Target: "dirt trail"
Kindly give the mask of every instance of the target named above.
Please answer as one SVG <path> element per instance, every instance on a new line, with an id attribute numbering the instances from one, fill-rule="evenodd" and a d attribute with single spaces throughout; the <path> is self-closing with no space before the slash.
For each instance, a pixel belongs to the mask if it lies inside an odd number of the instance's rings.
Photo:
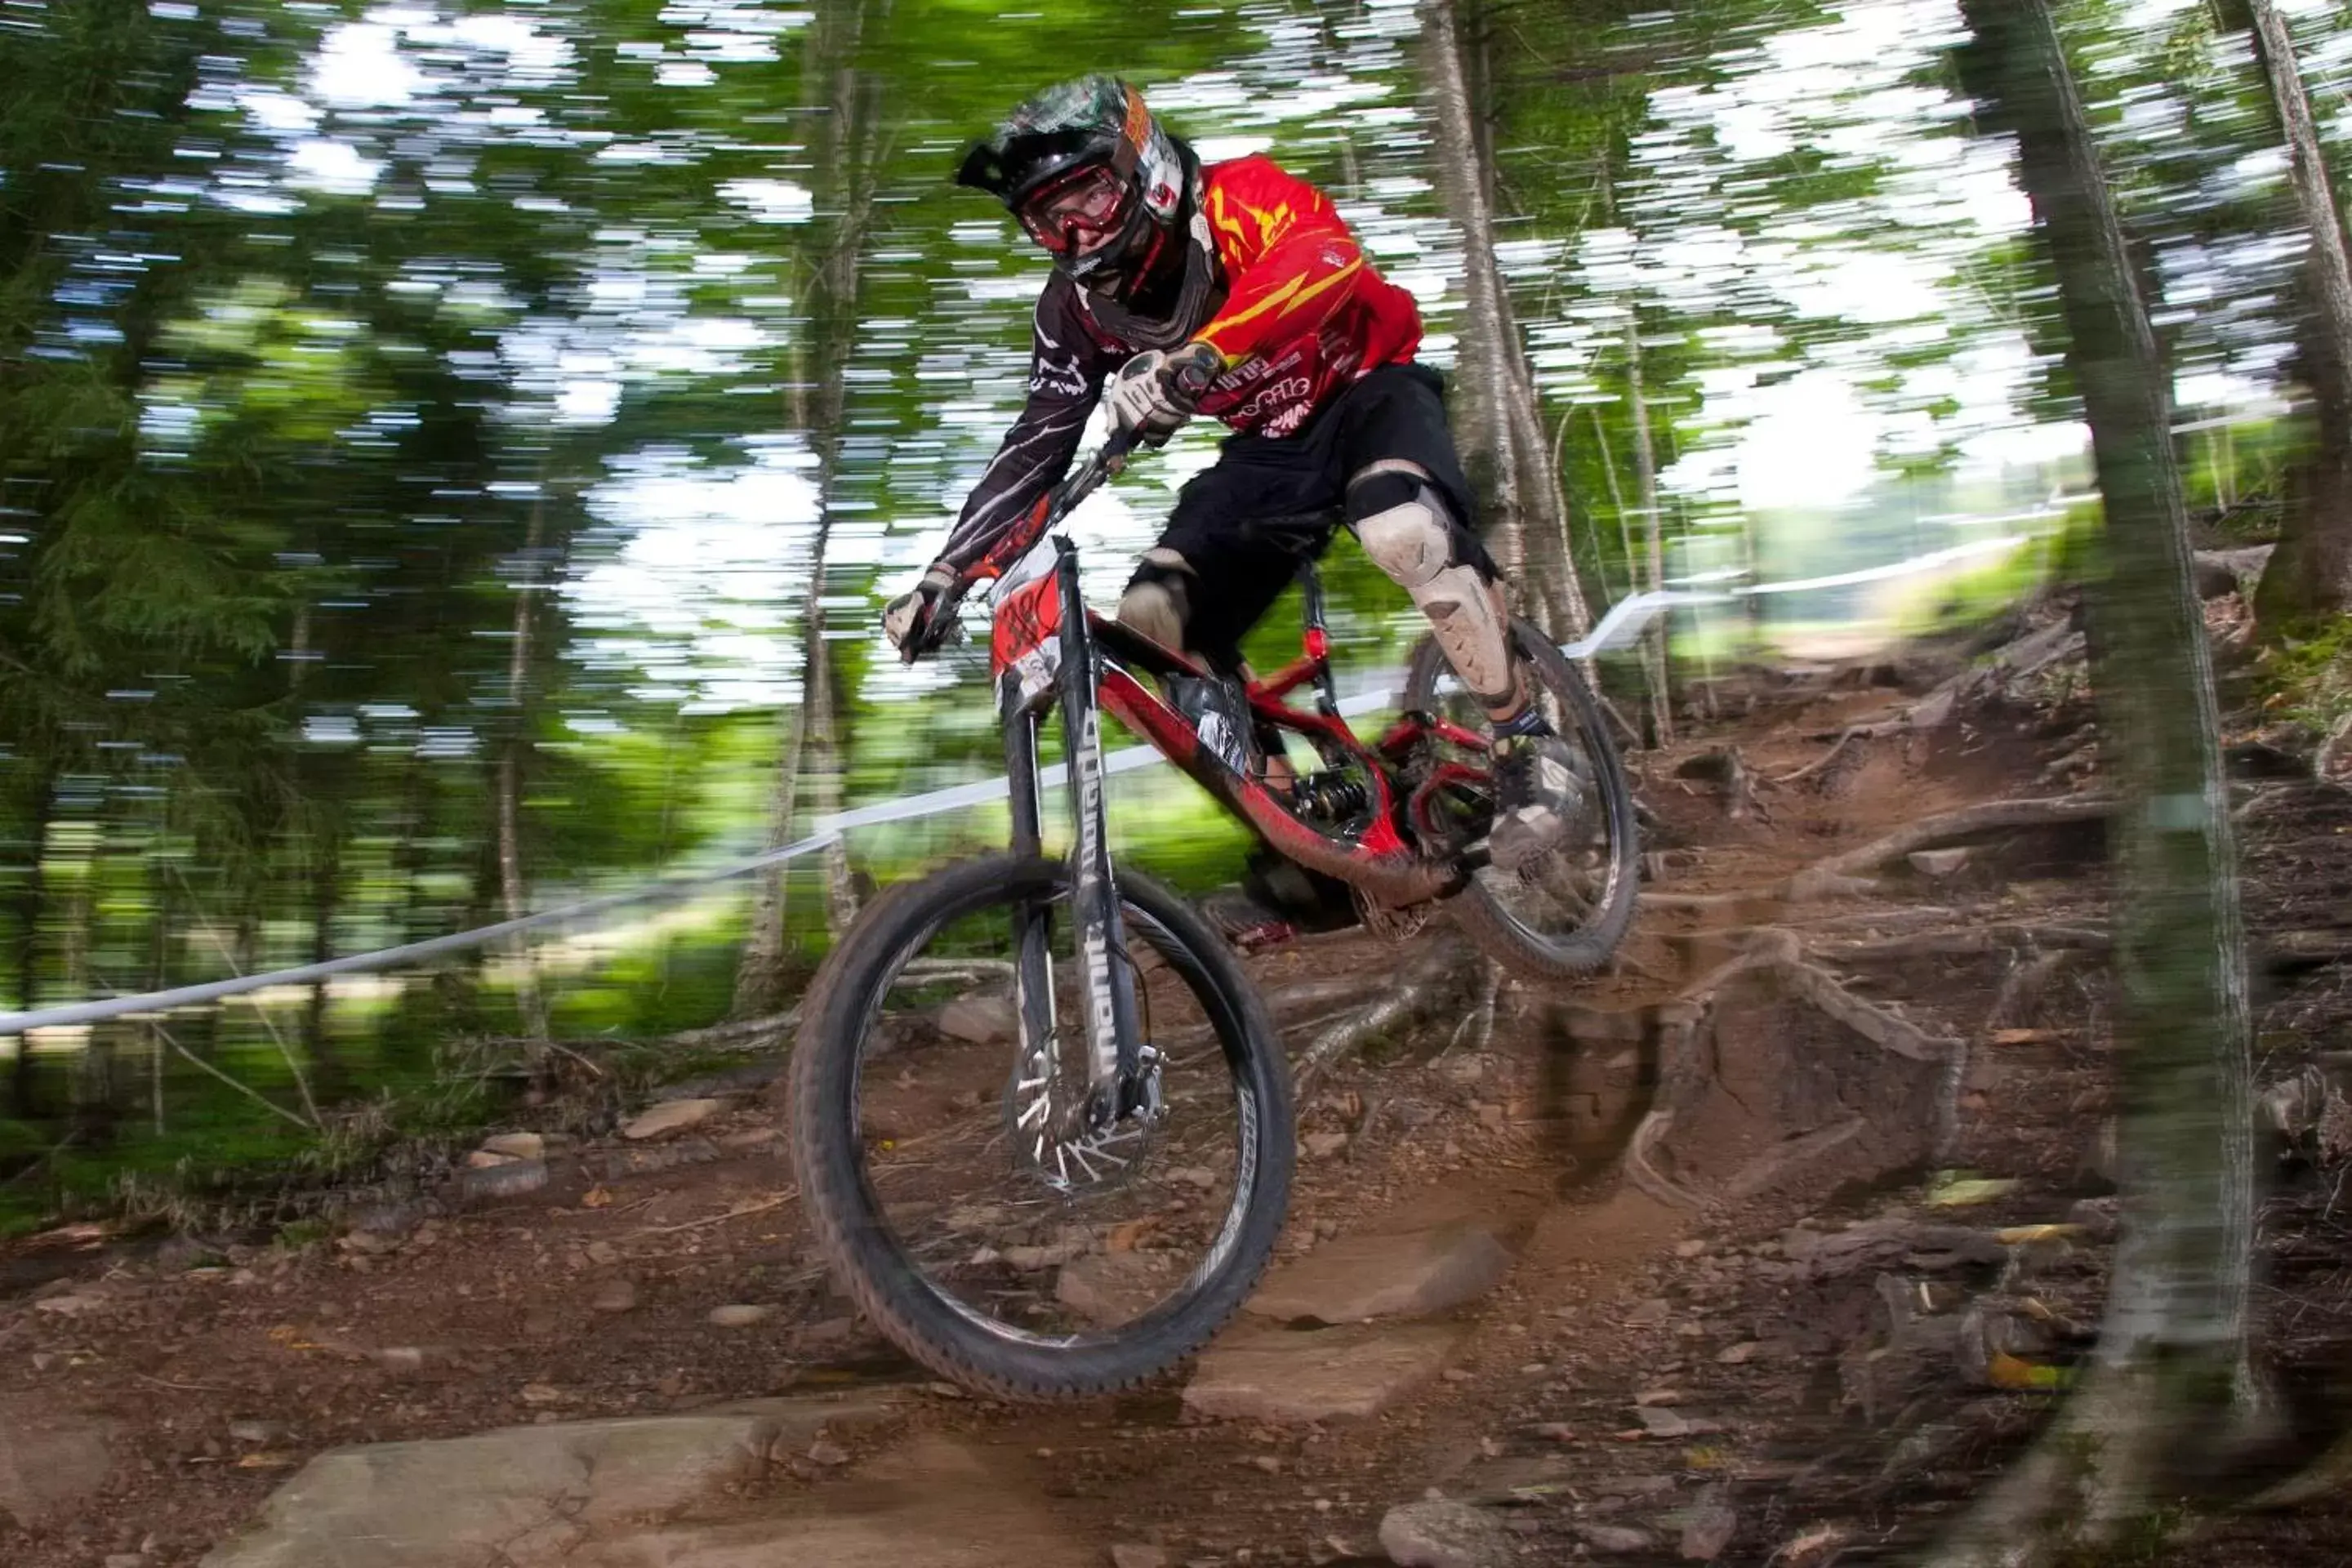
<path id="1" fill-rule="evenodd" d="M 1899 692 L 1832 685 L 1824 672 L 1718 733 L 1646 763 L 1656 894 L 1612 974 L 1569 995 L 1509 988 L 1486 1048 L 1446 1051 L 1442 1037 L 1318 1082 L 1302 1105 L 1302 1134 L 1344 1134 L 1330 1153 L 1303 1160 L 1284 1262 L 1344 1254 L 1351 1239 L 1475 1226 L 1513 1256 L 1502 1281 L 1441 1314 L 1444 1370 L 1399 1392 L 1377 1415 L 1304 1425 L 1187 1408 L 1180 1389 L 1051 1410 L 1006 1408 L 929 1383 L 851 1317 L 808 1247 L 772 1110 L 751 1099 L 636 1145 L 607 1141 L 551 1149 L 545 1186 L 427 1215 L 413 1205 L 362 1214 L 347 1235 L 299 1248 L 121 1247 L 92 1230 L 44 1238 L 10 1258 L 17 1278 L 54 1277 L 0 1305 L 0 1558 L 17 1568 L 192 1563 L 251 1523 L 266 1499 L 304 1460 L 342 1446 L 802 1399 L 784 1424 L 798 1435 L 663 1562 L 773 1561 L 751 1520 L 894 1520 L 901 1562 L 1382 1563 L 1382 1521 L 1431 1490 L 1475 1507 L 1486 1554 L 1459 1561 L 1862 1561 L 1916 1536 L 2030 1431 L 2096 1319 L 2105 1088 L 2097 987 L 2054 968 L 2021 1005 L 2007 951 L 1871 957 L 1870 943 L 1921 931 L 2096 918 L 2095 831 L 2019 834 L 1932 875 L 1897 863 L 1873 895 L 1790 904 L 1765 893 L 1821 858 L 1908 821 L 2032 788 L 2043 757 L 2029 736 L 1954 729 L 1848 743 L 1847 755 L 1785 786 L 1836 734 L 1894 712 Z M 1757 1167 L 1699 1142 L 1660 1144 L 1677 1180 L 1708 1185 L 1702 1209 L 1661 1200 L 1620 1175 L 1619 1157 L 1658 1083 L 1661 1009 L 1765 924 L 1834 953 L 1844 987 L 1970 1049 L 1948 1084 L 1948 1146 L 1885 1169 L 1883 1149 L 1832 1124 L 1816 1154 L 1742 1190 Z M 1818 1010 L 1767 988 L 1720 1008 L 1708 1050 L 1798 1064 L 1824 1038 Z M 1344 973 L 1381 974 L 1395 952 L 1364 935 L 1295 946 L 1254 961 L 1266 992 Z M 606 1532 L 486 1563 L 650 1561 Z M 1691 1127 L 1770 1121 L 1736 1086 Z M 807 1400 L 856 1395 L 821 1436 L 795 1427 Z M 962 1494 L 991 1500 L 958 1544 L 939 1501 Z M 1813 1086 L 1871 1121 L 1866 1079 Z M 1937 1185 L 1930 1165 L 1997 1180 Z M 730 1305 L 766 1308 L 723 1328 L 711 1313 Z"/>

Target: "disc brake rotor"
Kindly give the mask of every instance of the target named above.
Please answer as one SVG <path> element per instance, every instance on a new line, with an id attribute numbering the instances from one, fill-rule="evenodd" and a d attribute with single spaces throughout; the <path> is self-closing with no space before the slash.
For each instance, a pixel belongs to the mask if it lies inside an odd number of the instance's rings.
<path id="1" fill-rule="evenodd" d="M 1125 1184 L 1142 1167 L 1161 1117 L 1161 1061 L 1157 1048 L 1148 1044 L 1141 1047 L 1142 1105 L 1102 1129 L 1089 1125 L 1084 1094 L 1065 1093 L 1051 1038 L 1026 1051 L 1004 1094 L 1005 1124 L 1013 1143 L 1016 1165 L 1056 1193 L 1108 1192 Z"/>

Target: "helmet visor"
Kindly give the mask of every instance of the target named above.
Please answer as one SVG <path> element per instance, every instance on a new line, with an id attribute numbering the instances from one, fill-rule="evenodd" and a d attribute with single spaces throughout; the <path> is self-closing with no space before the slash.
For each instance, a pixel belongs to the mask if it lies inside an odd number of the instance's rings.
<path id="1" fill-rule="evenodd" d="M 1096 164 L 1075 171 L 1045 185 L 1026 198 L 1017 211 L 1021 223 L 1034 239 L 1055 256 L 1085 255 L 1116 239 L 1124 223 L 1132 195 L 1129 182 L 1107 164 Z"/>

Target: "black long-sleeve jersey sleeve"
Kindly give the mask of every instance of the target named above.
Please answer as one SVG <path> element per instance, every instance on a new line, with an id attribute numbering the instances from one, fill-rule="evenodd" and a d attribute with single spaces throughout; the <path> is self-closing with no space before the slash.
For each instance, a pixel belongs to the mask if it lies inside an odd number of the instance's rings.
<path id="1" fill-rule="evenodd" d="M 1044 523 L 1039 505 L 1074 460 L 1104 381 L 1126 355 L 1084 316 L 1075 286 L 1057 272 L 1047 284 L 1035 310 L 1028 401 L 968 500 L 938 559 L 968 582 L 998 577 L 1034 545 Z"/>

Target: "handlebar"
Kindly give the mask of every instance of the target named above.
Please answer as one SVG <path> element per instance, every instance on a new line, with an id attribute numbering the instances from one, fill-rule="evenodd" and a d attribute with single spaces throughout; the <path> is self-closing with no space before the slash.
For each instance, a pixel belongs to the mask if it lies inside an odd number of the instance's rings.
<path id="1" fill-rule="evenodd" d="M 1041 531 L 1054 527 L 1106 480 L 1121 471 L 1139 443 L 1139 431 L 1115 432 L 1089 458 L 1049 493 L 1048 502 Z"/>
<path id="2" fill-rule="evenodd" d="M 1139 444 L 1139 431 L 1117 432 L 1048 493 L 1039 533 L 1056 526 L 1101 484 L 1121 472 Z M 923 631 L 900 649 L 902 662 L 910 664 L 922 656 L 934 651 L 960 632 L 958 612 L 971 584 L 961 581 L 940 597 Z"/>

